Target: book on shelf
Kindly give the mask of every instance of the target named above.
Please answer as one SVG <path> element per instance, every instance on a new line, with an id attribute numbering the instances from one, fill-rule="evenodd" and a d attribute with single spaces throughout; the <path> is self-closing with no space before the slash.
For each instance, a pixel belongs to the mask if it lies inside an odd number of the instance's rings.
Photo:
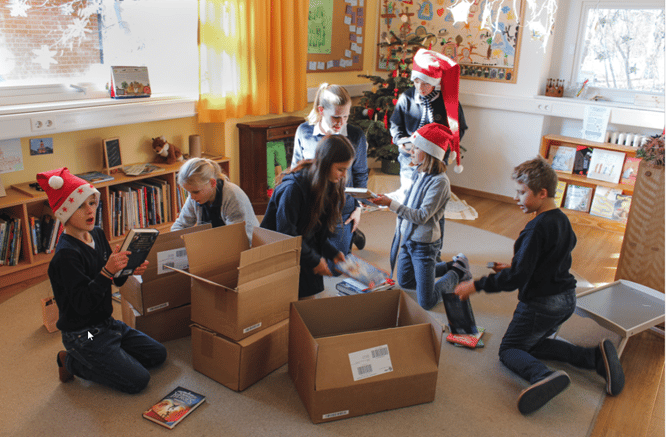
<path id="1" fill-rule="evenodd" d="M 0 265 L 4 265 L 4 250 L 6 243 L 8 232 L 9 223 L 8 222 L 9 219 L 4 217 L 0 217 Z"/>
<path id="2" fill-rule="evenodd" d="M 568 173 L 572 173 L 576 154 L 576 148 L 569 146 L 553 146 L 549 148 L 548 161 L 553 169 L 556 171 Z"/>
<path id="3" fill-rule="evenodd" d="M 141 265 L 146 259 L 159 233 L 158 229 L 146 228 L 144 229 L 133 229 L 128 232 L 122 245 L 119 251 L 129 251 L 132 253 L 128 257 L 128 262 L 125 268 L 115 273 L 116 278 L 131 275 L 135 269 Z"/>
<path id="4" fill-rule="evenodd" d="M 619 183 L 626 156 L 625 152 L 618 152 L 596 148 L 593 152 L 587 177 L 593 179 L 605 181 L 613 183 Z"/>
<path id="5" fill-rule="evenodd" d="M 564 181 L 558 181 L 555 193 L 555 203 L 557 207 L 561 207 L 567 185 L 568 184 Z"/>
<path id="6" fill-rule="evenodd" d="M 593 192 L 593 187 L 581 186 L 571 184 L 567 186 L 566 193 L 564 200 L 564 208 L 588 213 Z"/>
<path id="7" fill-rule="evenodd" d="M 639 165 L 642 158 L 627 156 L 624 162 L 622 169 L 620 183 L 627 185 L 634 185 L 636 180 L 637 175 L 639 170 Z"/>
<path id="8" fill-rule="evenodd" d="M 41 221 L 42 232 L 41 239 L 41 245 L 42 249 L 45 253 L 49 253 L 49 244 L 54 222 L 54 218 L 48 214 L 43 214 L 40 221 Z"/>
<path id="9" fill-rule="evenodd" d="M 148 163 L 144 163 L 142 164 L 137 164 L 125 166 L 121 168 L 124 174 L 128 176 L 139 176 L 149 174 L 155 172 L 162 171 L 163 169 L 156 165 Z"/>
<path id="10" fill-rule="evenodd" d="M 471 348 L 483 347 L 484 345 L 481 339 L 484 333 L 485 328 L 477 326 L 477 333 L 473 334 L 459 334 L 449 333 L 447 337 L 446 336 L 446 341 L 458 345 L 465 346 Z"/>
<path id="11" fill-rule="evenodd" d="M 92 171 L 84 173 L 75 175 L 87 181 L 92 183 L 96 183 L 114 180 L 114 176 L 110 175 L 96 171 Z"/>
<path id="12" fill-rule="evenodd" d="M 143 417 L 167 428 L 172 429 L 194 410 L 206 400 L 205 396 L 180 386 L 178 386 L 150 408 L 143 413 Z"/>
<path id="13" fill-rule="evenodd" d="M 615 203 L 613 208 L 612 219 L 618 221 L 625 223 L 627 222 L 629 215 L 630 208 L 632 201 L 632 196 L 625 194 L 618 194 L 616 197 Z"/>
<path id="14" fill-rule="evenodd" d="M 622 190 L 600 186 L 597 186 L 594 193 L 589 213 L 596 216 L 611 219 L 613 218 L 613 213 L 616 201 L 617 201 L 617 196 L 622 194 Z"/>
<path id="15" fill-rule="evenodd" d="M 593 151 L 593 147 L 581 146 L 577 146 L 576 151 L 573 168 L 573 174 L 582 175 L 586 176 L 587 175 Z"/>
<path id="16" fill-rule="evenodd" d="M 442 295 L 449 328 L 451 334 L 469 334 L 474 335 L 478 333 L 478 329 L 475 320 L 471 304 L 470 299 L 462 300 L 455 293 L 446 293 Z"/>
<path id="17" fill-rule="evenodd" d="M 336 263 L 335 266 L 340 272 L 355 280 L 354 282 L 350 281 L 344 283 L 340 289 L 337 283 L 337 288 L 341 293 L 341 288 L 352 291 L 356 289 L 360 289 L 364 292 L 374 291 L 392 288 L 394 283 L 389 274 L 383 270 L 360 258 L 352 254 L 346 255 L 345 262 Z"/>

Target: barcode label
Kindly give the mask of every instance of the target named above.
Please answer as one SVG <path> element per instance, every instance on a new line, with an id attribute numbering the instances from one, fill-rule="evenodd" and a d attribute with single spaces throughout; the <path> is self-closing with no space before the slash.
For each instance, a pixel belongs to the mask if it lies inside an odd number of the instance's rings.
<path id="1" fill-rule="evenodd" d="M 183 249 L 177 250 L 176 255 L 178 257 L 187 257 L 187 252 L 185 248 Z"/>
<path id="2" fill-rule="evenodd" d="M 258 328 L 261 327 L 262 323 L 260 322 L 256 324 L 248 327 L 242 330 L 243 334 L 245 334 Z"/>
<path id="3" fill-rule="evenodd" d="M 349 410 L 344 410 L 342 411 L 332 413 L 324 414 L 323 414 L 322 418 L 325 419 L 333 418 L 342 416 L 347 415 L 349 414 Z"/>
<path id="4" fill-rule="evenodd" d="M 354 381 L 356 381 L 379 375 L 393 371 L 388 345 L 382 345 L 376 347 L 363 350 L 349 354 L 350 363 Z"/>
<path id="5" fill-rule="evenodd" d="M 186 248 L 178 248 L 176 249 L 168 250 L 157 253 L 157 274 L 159 275 L 169 273 L 173 273 L 173 271 L 166 267 L 172 267 L 177 269 L 184 270 L 188 269 L 189 267 Z"/>

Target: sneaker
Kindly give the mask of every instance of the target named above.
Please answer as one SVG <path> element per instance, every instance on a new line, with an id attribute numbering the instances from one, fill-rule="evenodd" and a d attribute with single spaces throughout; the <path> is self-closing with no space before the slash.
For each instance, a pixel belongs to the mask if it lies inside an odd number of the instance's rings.
<path id="1" fill-rule="evenodd" d="M 64 364 L 65 359 L 67 355 L 67 351 L 60 351 L 57 355 L 57 361 L 59 374 L 59 378 L 61 382 L 66 383 L 74 379 L 74 375 L 71 374 L 66 368 Z"/>
<path id="2" fill-rule="evenodd" d="M 619 359 L 616 349 L 611 341 L 606 339 L 599 344 L 599 349 L 601 353 L 602 367 L 597 365 L 597 372 L 606 379 L 606 390 L 609 395 L 615 396 L 621 392 L 625 384 L 625 378 L 622 366 Z"/>
<path id="3" fill-rule="evenodd" d="M 542 407 L 553 398 L 566 389 L 570 383 L 570 379 L 567 373 L 561 370 L 554 372 L 547 377 L 539 381 L 522 391 L 518 399 L 518 408 L 522 415 L 526 415 L 534 412 Z"/>
<path id="4" fill-rule="evenodd" d="M 353 244 L 360 250 L 364 249 L 366 241 L 366 239 L 364 234 L 361 230 L 357 229 L 356 229 L 353 234 L 352 239 Z"/>
<path id="5" fill-rule="evenodd" d="M 464 282 L 473 279 L 472 275 L 470 271 L 470 267 L 468 259 L 463 253 L 460 253 L 452 258 L 454 262 L 453 267 L 461 271 L 463 275 L 460 282 Z"/>

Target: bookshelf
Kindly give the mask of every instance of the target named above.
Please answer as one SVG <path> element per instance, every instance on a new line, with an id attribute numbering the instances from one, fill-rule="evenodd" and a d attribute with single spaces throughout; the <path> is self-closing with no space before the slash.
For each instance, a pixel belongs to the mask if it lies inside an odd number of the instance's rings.
<path id="1" fill-rule="evenodd" d="M 0 281 L 3 287 L 15 284 L 46 273 L 50 261 L 54 254 L 41 252 L 34 255 L 31 241 L 29 220 L 30 216 L 41 217 L 45 214 L 53 215 L 49 206 L 46 194 L 30 186 L 30 182 L 13 185 L 6 190 L 7 195 L 0 198 L 0 212 L 21 219 L 21 251 L 18 264 L 14 266 L 0 265 Z M 112 236 L 112 212 L 110 203 L 111 193 L 114 187 L 124 184 L 139 182 L 146 179 L 155 178 L 163 180 L 171 187 L 169 204 L 171 220 L 157 225 L 148 226 L 163 231 L 168 231 L 177 215 L 177 188 L 176 176 L 183 163 L 179 162 L 171 165 L 163 164 L 156 164 L 161 170 L 140 176 L 127 176 L 120 171 L 112 174 L 113 180 L 93 184 L 101 192 L 102 212 L 102 226 L 106 235 L 112 246 L 121 243 L 125 235 Z M 223 157 L 214 160 L 220 165 L 224 173 L 229 175 L 229 158 Z"/>
<path id="2" fill-rule="evenodd" d="M 542 137 L 540 151 L 540 155 L 548 160 L 551 148 L 560 146 L 575 147 L 581 146 L 623 153 L 628 157 L 635 157 L 637 149 L 631 146 L 626 146 L 608 143 L 602 143 L 571 137 L 556 135 L 546 135 Z M 576 185 L 590 187 L 594 190 L 599 186 L 621 190 L 623 194 L 633 195 L 634 189 L 634 185 L 611 182 L 595 179 L 582 175 L 557 171 L 559 181 L 564 181 L 567 185 Z M 606 229 L 611 229 L 623 232 L 625 228 L 625 224 L 623 222 L 592 215 L 587 212 L 581 212 L 572 210 L 564 209 L 570 217 L 582 222 L 587 222 Z"/>

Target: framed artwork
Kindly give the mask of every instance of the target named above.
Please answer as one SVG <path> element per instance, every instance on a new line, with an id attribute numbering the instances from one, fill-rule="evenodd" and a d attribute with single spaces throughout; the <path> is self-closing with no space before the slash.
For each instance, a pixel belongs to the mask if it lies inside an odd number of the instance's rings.
<path id="1" fill-rule="evenodd" d="M 121 158 L 119 138 L 111 138 L 103 140 L 104 158 L 104 167 L 108 174 L 113 170 L 122 167 L 122 162 Z"/>
<path id="2" fill-rule="evenodd" d="M 460 77 L 464 79 L 481 80 L 516 84 L 523 25 L 525 1 L 503 0 L 492 3 L 485 0 L 473 0 L 465 16 L 466 21 L 462 21 L 461 5 L 467 2 L 457 4 L 442 0 L 409 1 L 405 0 L 380 0 L 379 27 L 378 42 L 393 41 L 395 36 L 403 41 L 412 41 L 419 40 L 424 47 L 445 54 L 460 65 Z M 388 70 L 396 68 L 396 62 L 401 60 L 401 51 L 387 47 L 379 47 L 376 67 L 380 70 Z"/>

